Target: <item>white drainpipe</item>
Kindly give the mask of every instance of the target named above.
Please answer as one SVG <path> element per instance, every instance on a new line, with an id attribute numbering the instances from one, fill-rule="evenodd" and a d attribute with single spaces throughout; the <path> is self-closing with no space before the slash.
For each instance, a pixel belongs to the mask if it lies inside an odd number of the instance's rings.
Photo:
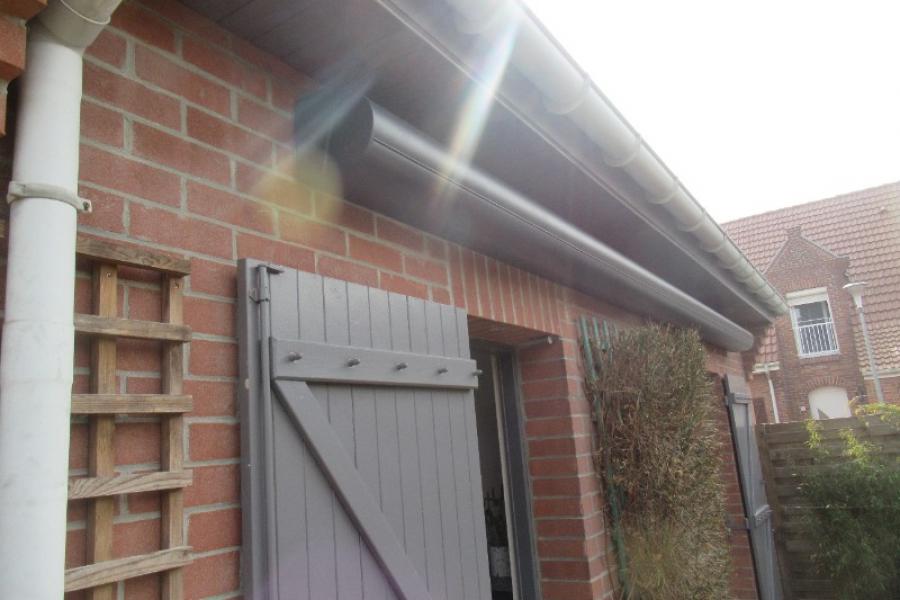
<path id="1" fill-rule="evenodd" d="M 27 68 L 21 80 L 10 209 L 5 313 L 0 361 L 0 598 L 54 600 L 63 597 L 70 415 L 74 346 L 73 309 L 77 210 L 87 207 L 77 196 L 83 52 L 105 26 L 120 0 L 52 0 L 41 16 L 30 24 L 27 46 Z"/>
<path id="2" fill-rule="evenodd" d="M 780 419 L 773 382 L 770 375 L 769 365 L 767 362 L 764 366 L 764 371 L 767 381 L 773 413 L 775 423 L 780 423 Z"/>

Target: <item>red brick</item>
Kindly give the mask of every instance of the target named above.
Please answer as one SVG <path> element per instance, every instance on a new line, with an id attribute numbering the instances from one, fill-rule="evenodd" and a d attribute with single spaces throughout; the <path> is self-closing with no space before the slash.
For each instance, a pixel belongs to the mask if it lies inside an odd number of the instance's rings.
<path id="1" fill-rule="evenodd" d="M 123 68 L 125 64 L 127 43 L 124 38 L 107 28 L 100 32 L 99 37 L 86 49 L 86 54 L 119 69 Z"/>
<path id="2" fill-rule="evenodd" d="M 428 236 L 426 239 L 426 250 L 429 255 L 435 259 L 444 260 L 447 258 L 447 243 L 441 239 Z"/>
<path id="3" fill-rule="evenodd" d="M 184 383 L 184 392 L 193 397 L 193 407 L 192 416 L 237 416 L 237 409 L 235 399 L 235 384 L 231 383 L 187 380 Z"/>
<path id="4" fill-rule="evenodd" d="M 525 423 L 526 435 L 530 438 L 549 436 L 570 435 L 574 433 L 579 429 L 576 418 L 564 416 L 563 417 L 553 418 L 530 419 Z"/>
<path id="5" fill-rule="evenodd" d="M 190 353 L 189 370 L 192 375 L 227 376 L 233 377 L 237 375 L 237 346 L 233 343 L 202 340 L 195 340 L 191 341 Z"/>
<path id="6" fill-rule="evenodd" d="M 124 119 L 121 113 L 114 111 L 88 101 L 81 101 L 81 136 L 105 144 L 120 147 L 124 146 Z"/>
<path id="7" fill-rule="evenodd" d="M 532 492 L 535 497 L 549 496 L 553 497 L 560 496 L 571 496 L 575 497 L 579 496 L 582 490 L 582 483 L 580 479 L 576 477 L 569 477 L 565 478 L 541 479 L 536 479 L 532 481 Z"/>
<path id="8" fill-rule="evenodd" d="M 134 237 L 203 254 L 212 255 L 230 259 L 232 255 L 232 231 L 221 226 L 176 214 L 169 211 L 132 204 L 130 215 L 130 231 Z"/>
<path id="9" fill-rule="evenodd" d="M 236 172 L 236 187 L 240 192 L 303 214 L 312 214 L 312 195 L 309 189 L 294 178 L 285 176 L 273 170 L 264 170 L 238 162 Z"/>
<path id="10" fill-rule="evenodd" d="M 5 0 L 2 4 L 3 10 L 6 14 L 25 19 L 29 19 L 38 13 L 46 7 L 46 0 Z"/>
<path id="11" fill-rule="evenodd" d="M 235 304 L 188 296 L 184 300 L 184 320 L 195 332 L 226 336 L 234 336 L 235 312 Z"/>
<path id="12" fill-rule="evenodd" d="M 380 273 L 380 288 L 402 294 L 421 298 L 428 299 L 428 289 L 426 285 L 398 276 L 383 272 Z"/>
<path id="13" fill-rule="evenodd" d="M 432 296 L 432 300 L 439 303 L 451 305 L 452 303 L 450 292 L 446 288 L 432 287 L 431 290 Z"/>
<path id="14" fill-rule="evenodd" d="M 203 598 L 227 593 L 239 589 L 239 553 L 237 551 L 197 558 L 184 569 L 184 594 L 186 598 Z"/>
<path id="15" fill-rule="evenodd" d="M 179 28 L 198 36 L 202 39 L 227 48 L 231 35 L 212 21 L 184 5 L 176 0 L 153 0 L 149 8 L 173 23 Z"/>
<path id="16" fill-rule="evenodd" d="M 434 283 L 445 285 L 448 283 L 447 269 L 445 263 L 406 255 L 404 258 L 405 266 L 405 271 L 408 275 Z"/>
<path id="17" fill-rule="evenodd" d="M 465 308 L 465 294 L 462 276 L 462 267 L 458 246 L 450 246 L 449 253 L 450 258 L 449 263 L 451 282 L 451 286 L 454 302 L 457 307 Z"/>
<path id="18" fill-rule="evenodd" d="M 529 468 L 530 472 L 533 477 L 557 477 L 571 475 L 577 475 L 582 472 L 583 467 L 590 463 L 590 456 L 587 459 L 570 456 L 563 458 L 553 458 L 533 460 L 529 460 Z"/>
<path id="19" fill-rule="evenodd" d="M 559 378 L 525 382 L 521 386 L 522 397 L 529 401 L 544 398 L 555 398 L 572 396 L 581 392 L 581 384 L 579 380 L 568 378 Z"/>
<path id="20" fill-rule="evenodd" d="M 398 272 L 402 272 L 403 258 L 402 254 L 398 251 L 386 245 L 354 236 L 355 235 L 349 235 L 349 254 L 352 258 L 363 261 L 382 268 Z"/>
<path id="21" fill-rule="evenodd" d="M 87 62 L 84 66 L 84 92 L 86 96 L 172 129 L 181 129 L 181 119 L 179 101 L 163 93 L 156 91 L 123 76 Z"/>
<path id="22" fill-rule="evenodd" d="M 589 498 L 536 498 L 533 505 L 536 518 L 561 516 L 580 516 L 584 514 L 590 503 Z"/>
<path id="23" fill-rule="evenodd" d="M 0 38 L 3 42 L 0 46 L 0 79 L 8 81 L 16 78 L 23 72 L 25 65 L 26 29 L 24 24 L 13 20 L 0 13 Z"/>
<path id="24" fill-rule="evenodd" d="M 139 521 L 116 523 L 113 528 L 113 557 L 118 558 L 149 553 L 160 549 L 160 534 L 161 528 L 159 519 L 149 519 Z"/>
<path id="25" fill-rule="evenodd" d="M 523 382 L 545 379 L 565 377 L 576 373 L 576 364 L 569 365 L 566 360 L 562 359 L 538 362 L 524 363 L 520 363 L 520 371 Z"/>
<path id="26" fill-rule="evenodd" d="M 160 586 L 160 578 L 158 574 L 152 574 L 124 580 L 124 598 L 127 600 L 156 600 L 161 597 Z M 67 595 L 66 600 L 69 600 Z"/>
<path id="27" fill-rule="evenodd" d="M 241 514 L 239 509 L 226 509 L 207 512 L 194 513 L 190 516 L 188 526 L 188 545 L 192 546 L 194 550 L 201 552 L 241 545 Z"/>
<path id="28" fill-rule="evenodd" d="M 86 424 L 77 423 L 71 425 L 70 432 L 70 440 L 69 469 L 82 469 L 87 467 L 88 459 L 87 442 L 88 444 L 88 428 Z"/>
<path id="29" fill-rule="evenodd" d="M 550 561 L 542 560 L 540 566 L 542 577 L 551 579 L 562 580 L 572 580 L 589 579 L 591 576 L 591 570 L 589 564 L 586 560 L 558 561 Z"/>
<path id="30" fill-rule="evenodd" d="M 274 215 L 272 209 L 258 202 L 252 201 L 233 194 L 191 181 L 187 185 L 188 209 L 192 212 L 220 221 L 270 234 L 274 232 Z"/>
<path id="31" fill-rule="evenodd" d="M 149 394 L 161 393 L 161 380 L 157 377 L 126 376 L 126 393 Z"/>
<path id="32" fill-rule="evenodd" d="M 268 95 L 265 75 L 257 70 L 253 70 L 238 62 L 220 49 L 208 45 L 186 36 L 182 42 L 182 56 L 188 62 L 235 87 L 265 100 Z"/>
<path id="33" fill-rule="evenodd" d="M 376 218 L 377 236 L 384 240 L 410 249 L 418 252 L 422 252 L 424 248 L 424 237 L 419 231 L 412 228 L 381 217 Z"/>
<path id="34" fill-rule="evenodd" d="M 119 196 L 82 185 L 79 189 L 79 194 L 92 202 L 92 212 L 79 215 L 78 221 L 80 226 L 85 226 L 115 233 L 123 233 L 125 229 L 123 219 L 125 200 Z"/>
<path id="35" fill-rule="evenodd" d="M 179 177 L 144 164 L 82 144 L 80 151 L 80 179 L 159 203 L 177 206 L 180 202 L 181 191 Z"/>
<path id="36" fill-rule="evenodd" d="M 236 267 L 197 258 L 191 258 L 190 288 L 192 291 L 232 298 L 236 298 L 237 289 L 236 280 Z"/>
<path id="37" fill-rule="evenodd" d="M 493 318 L 491 298 L 486 273 L 485 256 L 478 254 L 474 254 L 473 259 L 475 276 L 477 281 L 480 312 L 481 315 L 488 318 Z"/>
<path id="38" fill-rule="evenodd" d="M 596 531 L 591 531 L 591 524 L 600 519 L 587 519 L 580 517 L 569 519 L 564 518 L 556 519 L 542 519 L 537 522 L 537 532 L 538 536 L 543 538 L 554 537 L 564 537 L 581 538 L 601 531 L 601 527 L 595 527 Z"/>
<path id="39" fill-rule="evenodd" d="M 374 287 L 378 285 L 378 273 L 375 269 L 356 263 L 328 256 L 319 256 L 317 267 L 317 272 L 323 276 L 335 278 Z"/>
<path id="40" fill-rule="evenodd" d="M 499 277 L 499 273 L 496 260 L 486 258 L 486 275 L 491 297 L 492 311 L 496 320 L 506 322 L 512 319 L 508 317 L 504 314 L 503 305 L 503 300 L 501 296 L 501 287 Z"/>
<path id="41" fill-rule="evenodd" d="M 159 18 L 136 3 L 123 3 L 112 15 L 111 23 L 114 28 L 120 29 L 155 47 L 171 52 L 175 52 L 175 35 L 173 30 Z"/>
<path id="42" fill-rule="evenodd" d="M 158 463 L 160 456 L 160 436 L 161 432 L 159 423 L 149 422 L 129 422 L 127 423 L 117 423 L 114 440 L 114 445 L 117 465 L 122 465 L 152 463 Z"/>
<path id="43" fill-rule="evenodd" d="M 375 233 L 373 213 L 350 203 L 333 198 L 322 193 L 317 193 L 315 197 L 315 214 L 320 220 L 371 235 Z"/>
<path id="44" fill-rule="evenodd" d="M 273 153 L 273 145 L 271 141 L 259 136 L 208 113 L 189 107 L 187 113 L 187 131 L 188 135 L 218 149 L 238 155 L 252 162 L 266 166 L 271 165 Z"/>
<path id="45" fill-rule="evenodd" d="M 197 466 L 192 467 L 193 477 L 193 485 L 188 487 L 185 491 L 185 506 L 192 506 L 238 502 L 240 493 L 239 488 L 239 464 L 229 465 Z"/>
<path id="46" fill-rule="evenodd" d="M 132 127 L 133 135 L 133 151 L 136 155 L 189 174 L 225 185 L 230 184 L 230 170 L 229 159 L 223 154 L 183 140 L 159 130 L 135 122 Z"/>
<path id="47" fill-rule="evenodd" d="M 189 444 L 190 460 L 195 461 L 235 458 L 240 455 L 240 447 L 239 430 L 237 425 L 217 423 L 195 423 L 190 425 L 189 436 Z"/>
<path id="48" fill-rule="evenodd" d="M 314 86 L 310 80 L 306 79 L 300 79 L 291 81 L 273 78 L 272 83 L 272 102 L 275 107 L 285 111 L 293 111 L 296 102 L 300 95 L 311 90 Z"/>
<path id="49" fill-rule="evenodd" d="M 191 72 L 156 52 L 138 46 L 135 51 L 135 69 L 138 77 L 185 98 L 189 101 L 226 116 L 230 114 L 230 92 L 224 87 L 200 75 Z"/>
<path id="50" fill-rule="evenodd" d="M 562 457 L 585 453 L 591 450 L 590 438 L 586 436 L 581 438 L 569 437 L 531 440 L 528 445 L 529 456 L 533 458 L 542 457 L 551 457 L 553 456 Z"/>
<path id="51" fill-rule="evenodd" d="M 345 235 L 340 229 L 287 213 L 281 212 L 280 217 L 280 234 L 283 239 L 335 254 L 346 255 L 346 246 Z"/>
<path id="52" fill-rule="evenodd" d="M 162 309 L 161 304 L 161 295 L 159 291 L 138 287 L 129 287 L 128 296 L 127 313 L 127 317 L 131 319 L 150 321 L 160 321 Z"/>
<path id="53" fill-rule="evenodd" d="M 238 101 L 238 119 L 239 123 L 284 144 L 291 144 L 293 139 L 293 120 L 287 116 L 250 99 L 241 97 Z"/>
<path id="54" fill-rule="evenodd" d="M 466 306 L 467 311 L 471 314 L 479 316 L 483 314 L 479 305 L 478 298 L 478 289 L 475 274 L 474 259 L 474 255 L 469 249 L 460 249 L 463 278 L 465 286 Z"/>
<path id="55" fill-rule="evenodd" d="M 313 252 L 305 248 L 301 248 L 291 244 L 268 239 L 248 234 L 239 233 L 237 237 L 237 258 L 255 258 L 266 262 L 270 262 L 309 272 L 315 272 L 315 257 Z"/>

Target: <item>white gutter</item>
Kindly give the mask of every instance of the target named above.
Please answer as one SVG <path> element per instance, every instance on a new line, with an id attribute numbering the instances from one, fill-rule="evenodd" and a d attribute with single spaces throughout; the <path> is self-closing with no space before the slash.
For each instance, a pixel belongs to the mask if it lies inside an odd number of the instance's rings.
<path id="1" fill-rule="evenodd" d="M 0 598 L 55 600 L 63 597 L 71 395 L 74 347 L 73 313 L 77 208 L 87 208 L 77 196 L 83 52 L 105 26 L 120 0 L 56 0 L 30 25 L 27 46 L 27 69 L 22 77 L 10 198 L 9 237 L 5 311 L 0 367 Z"/>
<path id="2" fill-rule="evenodd" d="M 645 191 L 647 202 L 663 207 L 676 221 L 680 229 L 691 233 L 703 250 L 715 256 L 754 297 L 775 314 L 787 313 L 787 306 L 779 294 L 747 259 L 721 228 L 692 196 L 578 66 L 541 27 L 530 13 L 513 0 L 444 0 L 457 11 L 460 30 L 473 34 L 486 35 L 510 27 L 510 22 L 517 22 L 517 37 L 510 61 L 542 94 L 544 105 L 553 113 L 567 117 L 597 146 L 606 164 L 624 171 Z"/>

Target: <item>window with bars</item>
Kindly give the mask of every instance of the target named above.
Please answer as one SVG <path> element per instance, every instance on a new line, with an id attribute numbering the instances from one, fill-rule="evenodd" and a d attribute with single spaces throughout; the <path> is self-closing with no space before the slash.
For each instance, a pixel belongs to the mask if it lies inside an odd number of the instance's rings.
<path id="1" fill-rule="evenodd" d="M 834 354 L 839 352 L 838 344 L 831 312 L 827 296 L 823 292 L 813 293 L 808 292 L 796 294 L 793 298 L 789 295 L 788 300 L 791 307 L 791 315 L 799 356 L 804 357 L 810 357 Z"/>

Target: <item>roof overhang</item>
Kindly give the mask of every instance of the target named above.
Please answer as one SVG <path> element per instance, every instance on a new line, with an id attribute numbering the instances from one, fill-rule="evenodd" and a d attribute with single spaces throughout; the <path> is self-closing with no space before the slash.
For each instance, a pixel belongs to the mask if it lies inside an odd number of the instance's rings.
<path id="1" fill-rule="evenodd" d="M 782 300 L 718 228 L 711 228 L 703 212 L 621 117 L 520 5 L 490 2 L 469 3 L 483 16 L 474 19 L 457 0 L 421 2 L 410 0 L 278 0 L 267 2 L 266 12 L 245 0 L 210 3 L 203 0 L 186 1 L 230 30 L 324 82 L 342 69 L 365 74 L 365 94 L 440 145 L 450 148 L 459 142 L 461 123 L 477 123 L 477 144 L 468 148 L 470 163 L 603 243 L 730 320 L 750 328 L 770 321 L 783 307 Z M 548 98 L 527 68 L 527 62 L 549 57 L 556 61 L 562 57 L 578 76 L 580 90 L 610 115 L 601 127 L 617 127 L 604 137 L 588 129 L 577 103 Z M 371 202 L 366 191 L 345 178 L 347 198 L 363 205 Z M 625 149 L 629 135 L 638 141 L 629 153 L 617 154 L 597 144 L 607 138 Z M 675 205 L 665 201 L 662 189 L 672 181 L 669 197 L 683 196 Z M 496 63 L 486 64 L 485 57 L 499 55 L 507 68 L 496 71 Z M 517 19 L 513 38 L 502 38 L 510 22 L 503 19 Z M 478 114 L 465 111 L 479 105 Z"/>

